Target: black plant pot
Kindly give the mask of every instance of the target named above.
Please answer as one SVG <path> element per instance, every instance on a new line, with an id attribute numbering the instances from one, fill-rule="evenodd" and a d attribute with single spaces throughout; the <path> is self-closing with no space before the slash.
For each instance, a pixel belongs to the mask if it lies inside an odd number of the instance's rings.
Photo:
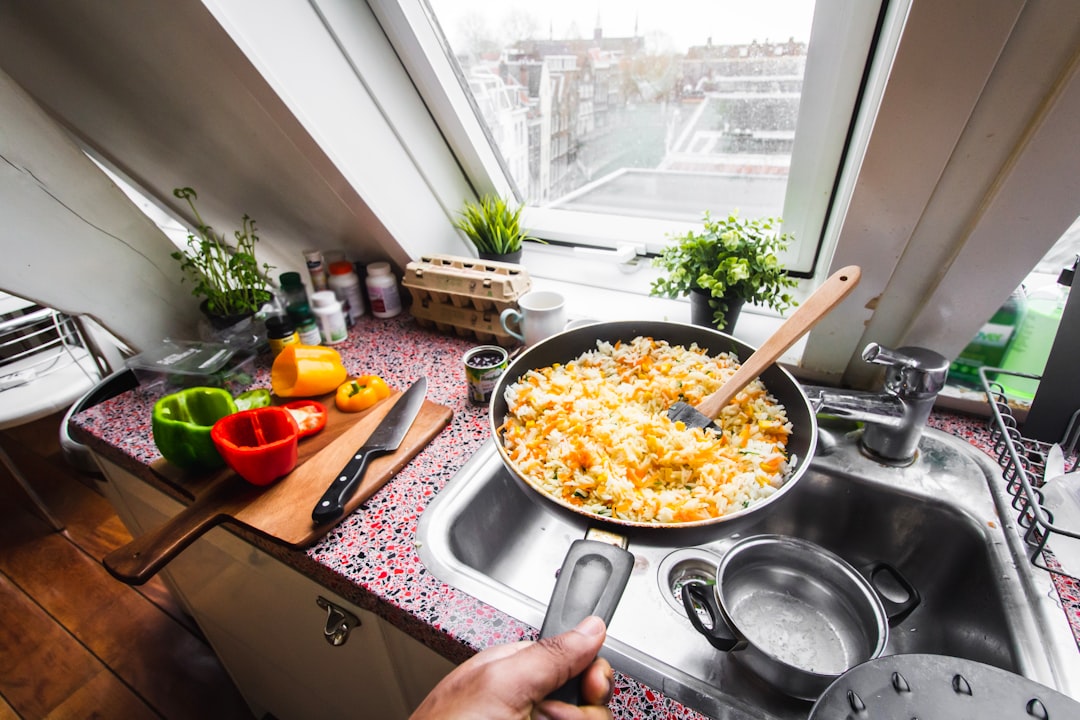
<path id="1" fill-rule="evenodd" d="M 200 304 L 199 309 L 207 319 L 213 329 L 218 331 L 227 329 L 233 327 L 248 318 L 254 315 L 256 311 L 246 311 L 238 313 L 223 314 L 212 312 L 208 308 L 209 300 L 203 300 Z M 269 292 L 265 292 L 259 303 L 260 307 L 271 300 L 272 296 Z"/>
<path id="2" fill-rule="evenodd" d="M 718 324 L 713 321 L 715 311 L 711 303 L 713 297 L 705 290 L 692 289 L 689 295 L 691 310 L 691 324 L 713 328 L 732 334 L 745 300 L 737 297 L 725 297 L 724 300 L 727 304 L 727 311 L 724 315 L 723 324 Z"/>
<path id="3" fill-rule="evenodd" d="M 479 252 L 480 259 L 485 260 L 519 264 L 522 256 L 522 250 L 520 249 L 510 253 L 497 253 Z"/>

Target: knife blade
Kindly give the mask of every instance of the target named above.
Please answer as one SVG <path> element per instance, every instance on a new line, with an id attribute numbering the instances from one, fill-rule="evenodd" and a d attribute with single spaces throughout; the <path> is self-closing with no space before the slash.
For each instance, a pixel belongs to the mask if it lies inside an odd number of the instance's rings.
<path id="1" fill-rule="evenodd" d="M 312 511 L 312 519 L 316 525 L 330 522 L 343 514 L 347 502 L 359 487 L 369 460 L 374 457 L 396 451 L 410 428 L 423 404 L 426 394 L 427 380 L 422 376 L 405 391 L 360 448 L 336 476 Z"/>

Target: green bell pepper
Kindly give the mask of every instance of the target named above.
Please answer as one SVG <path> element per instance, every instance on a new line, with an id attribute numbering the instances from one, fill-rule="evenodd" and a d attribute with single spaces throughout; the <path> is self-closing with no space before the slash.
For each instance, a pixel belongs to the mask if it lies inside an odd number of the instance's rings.
<path id="1" fill-rule="evenodd" d="M 240 411 L 270 406 L 272 401 L 270 390 L 263 388 L 258 388 L 244 392 L 234 398 L 237 407 Z"/>
<path id="2" fill-rule="evenodd" d="M 226 389 L 209 387 L 192 387 L 163 397 L 156 402 L 152 411 L 152 429 L 154 441 L 162 455 L 170 462 L 184 469 L 208 470 L 222 467 L 224 462 L 213 442 L 210 433 L 211 428 L 220 418 L 237 412 L 237 406 L 231 394 Z"/>

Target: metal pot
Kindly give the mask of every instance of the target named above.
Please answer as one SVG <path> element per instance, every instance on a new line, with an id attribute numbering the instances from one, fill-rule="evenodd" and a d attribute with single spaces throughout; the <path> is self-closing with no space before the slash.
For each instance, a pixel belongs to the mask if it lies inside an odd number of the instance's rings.
<path id="1" fill-rule="evenodd" d="M 501 376 L 491 398 L 489 420 L 496 447 L 509 473 L 524 486 L 530 495 L 549 508 L 619 528 L 651 530 L 664 529 L 689 529 L 724 525 L 726 531 L 734 531 L 759 517 L 762 512 L 786 494 L 807 469 L 817 443 L 817 426 L 815 414 L 807 397 L 793 377 L 779 365 L 773 364 L 760 375 L 770 393 L 784 406 L 793 429 L 787 444 L 790 470 L 783 486 L 774 494 L 738 511 L 707 520 L 679 523 L 648 523 L 600 516 L 549 495 L 533 485 L 527 475 L 519 472 L 503 446 L 499 429 L 507 413 L 505 390 L 529 370 L 567 362 L 596 347 L 597 341 L 628 342 L 641 335 L 683 346 L 695 343 L 713 355 L 730 351 L 744 362 L 755 349 L 730 335 L 709 328 L 679 323 L 655 321 L 618 321 L 595 324 L 568 330 L 539 342 L 519 355 Z"/>
<path id="2" fill-rule="evenodd" d="M 820 546 L 798 538 L 776 535 L 758 535 L 743 539 L 727 550 L 718 567 L 715 587 L 696 581 L 682 586 L 683 604 L 692 623 L 717 649 L 732 653 L 755 673 L 787 695 L 812 701 L 848 669 L 881 655 L 888 640 L 888 629 L 908 616 L 921 601 L 918 592 L 893 567 L 879 563 L 867 569 L 867 578 L 838 556 Z M 908 595 L 902 603 L 878 595 L 872 583 L 879 572 L 887 572 Z M 711 627 L 704 626 L 699 611 L 709 615 Z"/>

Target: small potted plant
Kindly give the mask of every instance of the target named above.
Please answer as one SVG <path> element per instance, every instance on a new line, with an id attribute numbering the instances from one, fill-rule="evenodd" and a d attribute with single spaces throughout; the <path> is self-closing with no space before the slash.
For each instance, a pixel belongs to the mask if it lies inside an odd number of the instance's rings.
<path id="1" fill-rule="evenodd" d="M 667 271 L 667 275 L 654 281 L 650 289 L 652 295 L 669 297 L 690 296 L 692 323 L 723 329 L 733 328 L 743 304 L 747 302 L 768 306 L 780 312 L 795 304 L 794 298 L 785 291 L 795 286 L 798 281 L 788 276 L 777 255 L 787 247 L 792 238 L 787 234 L 779 234 L 773 229 L 780 224 L 780 218 L 742 219 L 735 212 L 722 220 L 713 220 L 706 211 L 701 232 L 691 231 L 666 248 L 654 259 L 653 264 Z"/>
<path id="2" fill-rule="evenodd" d="M 520 225 L 521 206 L 512 209 L 503 198 L 492 195 L 484 195 L 479 202 L 466 201 L 454 226 L 463 232 L 475 246 L 481 259 L 518 263 L 522 253 L 522 242 L 527 239 L 534 239 Z"/>
<path id="3" fill-rule="evenodd" d="M 203 221 L 195 205 L 196 193 L 191 187 L 176 188 L 173 195 L 188 202 L 196 221 L 196 235 L 189 233 L 187 241 L 188 252 L 176 251 L 171 254 L 193 285 L 192 295 L 205 298 L 199 307 L 216 329 L 226 328 L 257 312 L 271 297 L 268 274 L 273 268 L 265 263 L 260 267 L 255 255 L 255 247 L 258 240 L 255 221 L 245 214 L 242 219 L 242 229 L 233 232 L 237 244 L 232 247 L 208 225 Z"/>

